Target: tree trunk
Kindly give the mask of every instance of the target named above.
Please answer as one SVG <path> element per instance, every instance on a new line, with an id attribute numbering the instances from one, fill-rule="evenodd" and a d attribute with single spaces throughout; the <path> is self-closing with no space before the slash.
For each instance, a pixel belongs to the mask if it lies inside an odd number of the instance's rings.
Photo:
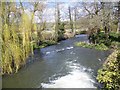
<path id="1" fill-rule="evenodd" d="M 119 33 L 120 31 L 120 19 L 118 23 L 117 33 Z"/>
<path id="2" fill-rule="evenodd" d="M 73 34 L 75 35 L 76 33 L 77 25 L 76 27 L 77 15 L 77 8 L 75 8 L 74 13 L 74 30 Z"/>
<path id="3" fill-rule="evenodd" d="M 117 5 L 118 9 L 118 24 L 117 33 L 119 33 L 120 31 L 120 0 L 118 3 L 118 7 Z"/>
<path id="4" fill-rule="evenodd" d="M 70 5 L 68 9 L 69 11 L 69 15 L 70 23 L 70 27 L 72 31 L 74 37 L 74 31 L 73 26 L 73 22 L 71 14 L 71 10 Z"/>

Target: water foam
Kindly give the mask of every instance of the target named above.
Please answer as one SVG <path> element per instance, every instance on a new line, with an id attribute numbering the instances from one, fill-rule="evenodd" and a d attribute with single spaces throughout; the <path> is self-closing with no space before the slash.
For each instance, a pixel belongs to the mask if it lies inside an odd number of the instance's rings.
<path id="1" fill-rule="evenodd" d="M 80 65 L 76 63 L 72 63 L 75 61 L 70 61 L 72 62 L 68 62 L 66 63 L 68 67 L 73 71 L 69 72 L 71 73 L 65 76 L 61 77 L 60 76 L 57 80 L 49 81 L 52 83 L 45 84 L 47 83 L 43 83 L 41 84 L 43 88 L 97 88 L 92 84 L 96 82 L 92 79 L 91 80 L 91 75 L 90 77 L 89 73 L 88 73 L 83 70 L 88 68 L 86 68 L 80 67 Z"/>
<path id="2" fill-rule="evenodd" d="M 72 46 L 71 47 L 67 47 L 65 48 L 69 50 L 75 48 Z"/>
<path id="3" fill-rule="evenodd" d="M 43 86 L 41 87 L 48 88 L 95 88 L 93 84 L 94 81 L 91 79 L 90 78 L 90 77 L 87 73 L 81 72 L 77 70 L 70 73 L 71 74 L 62 77 L 57 80 L 53 81 L 52 80 L 52 84 L 42 84 L 44 83 L 40 84 Z"/>
<path id="4" fill-rule="evenodd" d="M 50 51 L 46 52 L 46 55 L 56 52 L 60 52 L 65 50 L 69 50 L 75 48 L 72 46 L 64 48 L 61 49 L 58 49 L 54 51 L 48 52 Z M 74 54 L 76 53 L 72 53 L 70 54 Z"/>

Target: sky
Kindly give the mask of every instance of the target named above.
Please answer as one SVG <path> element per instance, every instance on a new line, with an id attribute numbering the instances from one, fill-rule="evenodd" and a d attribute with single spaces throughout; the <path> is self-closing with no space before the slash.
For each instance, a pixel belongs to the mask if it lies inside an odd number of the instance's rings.
<path id="1" fill-rule="evenodd" d="M 45 8 L 42 15 L 43 15 L 43 20 L 47 22 L 54 22 L 55 20 L 55 6 L 56 2 L 60 2 L 59 9 L 60 7 L 61 20 L 64 21 L 68 20 L 68 7 L 70 6 L 72 8 L 77 4 L 75 3 L 82 2 L 89 2 L 98 1 L 96 0 L 7 0 L 10 1 L 21 2 L 19 1 L 23 2 L 23 4 L 25 7 L 25 11 L 29 16 L 31 12 L 30 11 L 33 7 L 28 3 L 31 2 L 40 2 L 44 3 L 46 7 Z M 86 15 L 83 13 L 85 13 L 82 8 L 82 7 L 79 6 L 78 11 L 78 12 L 80 15 L 81 16 Z M 36 15 L 34 19 L 37 24 L 38 22 L 39 24 L 40 20 L 37 16 L 39 13 L 40 12 L 36 12 Z M 117 0 L 106 0 L 109 1 L 119 1 Z M 19 8 L 19 3 L 18 6 Z M 72 14 L 74 13 L 73 11 Z"/>
<path id="2" fill-rule="evenodd" d="M 88 2 L 89 1 L 90 2 L 92 0 L 12 0 L 13 1 L 20 2 L 18 1 L 27 2 L 40 2 L 38 1 L 47 2 L 78 2 L 83 1 L 81 2 L 85 1 Z M 9 1 L 11 0 L 9 0 L 7 0 Z"/>
<path id="3" fill-rule="evenodd" d="M 40 1 L 45 4 L 45 9 L 43 11 L 43 15 L 42 13 L 43 17 L 43 21 L 50 22 L 55 22 L 55 10 L 56 2 L 59 2 L 60 3 L 59 7 L 60 9 L 61 19 L 62 21 L 66 21 L 69 20 L 68 13 L 68 7 L 71 6 L 69 7 L 74 8 L 75 5 L 79 3 L 77 2 L 85 2 L 86 1 L 88 3 L 89 1 L 89 3 L 94 1 L 98 1 L 96 0 L 21 0 L 22 1 L 27 3 L 23 4 L 27 7 L 26 9 L 26 13 L 30 14 L 30 11 L 29 10 L 33 8 L 28 4 L 28 2 L 27 1 L 35 2 Z M 87 14 L 87 12 L 83 11 L 83 9 L 80 5 L 78 8 L 78 12 L 81 17 Z M 39 24 L 40 20 L 37 16 L 39 13 L 40 12 L 36 12 L 36 15 L 34 19 L 37 24 L 38 22 Z M 110 1 L 115 1 L 113 0 L 107 0 Z M 86 7 L 89 8 L 89 6 Z M 74 12 L 71 13 L 74 14 Z M 18 1 L 19 1 L 19 0 L 15 0 Z"/>
<path id="4" fill-rule="evenodd" d="M 54 22 L 55 21 L 55 2 L 50 2 L 50 1 L 49 2 L 46 2 L 46 8 L 44 9 L 43 16 L 45 21 L 46 20 L 47 22 Z M 61 15 L 61 19 L 62 21 L 67 21 L 68 20 L 68 7 L 70 6 L 70 7 L 72 7 L 77 4 L 73 2 L 69 2 L 69 0 L 64 0 L 64 2 L 62 2 L 59 4 L 60 14 Z M 79 12 L 83 10 L 79 9 Z M 52 1 L 52 0 L 51 0 Z M 36 18 L 37 18 L 37 17 Z"/>
<path id="5" fill-rule="evenodd" d="M 68 7 L 70 6 L 72 8 L 77 4 L 75 3 L 79 1 L 80 2 L 85 1 L 83 0 L 31 0 L 34 1 L 40 1 L 45 4 L 45 9 L 43 11 L 43 15 L 42 13 L 43 17 L 43 21 L 50 22 L 55 22 L 55 10 L 56 2 L 57 2 L 61 3 L 59 5 L 60 10 L 61 18 L 62 21 L 66 21 L 69 20 L 68 13 Z M 30 15 L 30 11 L 32 8 L 32 6 L 26 1 L 31 1 L 29 0 L 20 0 L 24 2 L 23 5 L 26 7 L 25 12 L 29 15 Z M 36 16 L 39 15 L 39 12 L 36 12 L 35 15 L 36 15 L 34 19 L 34 22 L 39 23 L 40 21 L 40 19 Z M 80 7 L 79 7 L 78 12 L 79 14 L 80 12 L 81 16 L 83 15 L 81 14 L 82 12 L 82 8 Z M 17 3 L 19 0 L 16 0 Z M 74 13 L 73 11 L 72 14 Z"/>

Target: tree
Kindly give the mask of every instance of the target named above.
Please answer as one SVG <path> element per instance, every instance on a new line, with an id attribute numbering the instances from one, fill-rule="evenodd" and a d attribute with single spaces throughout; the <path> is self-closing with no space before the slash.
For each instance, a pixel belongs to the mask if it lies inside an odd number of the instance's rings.
<path id="1" fill-rule="evenodd" d="M 33 32 L 32 35 L 33 37 L 31 37 L 31 39 L 34 42 L 33 45 L 38 46 L 41 41 L 41 33 L 43 29 L 45 28 L 45 22 L 44 23 L 42 22 L 42 14 L 45 7 L 45 6 L 42 2 L 32 2 L 30 3 L 33 6 L 32 15 L 31 15 L 31 30 Z M 40 20 L 41 21 L 39 25 L 36 24 L 36 22 L 34 20 L 35 19 L 35 16 L 38 17 Z M 38 12 L 39 14 L 35 15 L 36 12 Z M 40 26 L 40 28 L 37 27 Z M 42 27 L 44 27 L 42 28 Z M 36 42 L 38 42 L 36 43 Z M 35 28 L 36 27 L 36 28 Z M 38 29 L 39 29 L 39 30 Z M 42 30 L 41 30 L 42 29 Z"/>
<path id="2" fill-rule="evenodd" d="M 19 10 L 16 6 L 19 5 L 13 2 L 3 2 L 1 3 L 0 4 L 1 8 L 0 9 L 2 12 L 1 14 L 0 12 L 0 18 L 2 22 L 1 30 L 0 34 L 1 33 L 0 41 L 2 42 L 2 60 L 2 72 L 3 74 L 7 73 L 9 74 L 15 72 L 17 72 L 22 65 L 26 63 L 26 58 L 30 55 L 28 54 L 33 53 L 33 44 L 32 40 L 34 40 L 30 37 L 33 37 L 32 30 L 32 29 L 36 29 L 35 25 L 34 25 L 33 21 L 25 11 L 25 5 L 24 7 L 23 2 L 20 2 L 19 6 Z M 35 14 L 35 9 L 31 17 Z"/>
<path id="3" fill-rule="evenodd" d="M 64 31 L 65 33 L 64 29 L 64 25 L 65 25 L 62 21 L 61 23 L 61 19 L 60 15 L 61 17 L 60 12 L 60 8 L 59 7 L 60 3 L 57 3 L 56 7 L 56 11 L 54 12 L 56 12 L 55 19 L 56 17 L 55 24 L 55 29 L 56 41 L 60 41 L 60 40 L 64 39 Z"/>
<path id="4" fill-rule="evenodd" d="M 117 6 L 114 7 L 117 7 L 117 14 L 116 12 L 118 19 L 118 24 L 117 33 L 119 33 L 120 31 L 120 0 L 118 3 L 117 1 Z"/>
<path id="5" fill-rule="evenodd" d="M 77 16 L 77 7 L 75 7 L 74 10 L 74 27 L 76 30 L 76 26 Z"/>
<path id="6" fill-rule="evenodd" d="M 70 27 L 73 33 L 74 36 L 75 34 L 73 26 L 73 23 L 71 11 L 71 7 L 69 5 L 68 10 L 69 14 L 70 26 Z"/>
<path id="7" fill-rule="evenodd" d="M 56 3 L 55 12 L 55 34 L 56 40 L 54 41 L 58 41 L 58 33 L 60 21 L 60 16 L 59 5 L 60 4 Z"/>
<path id="8" fill-rule="evenodd" d="M 118 27 L 117 32 L 120 32 L 120 0 L 118 3 L 118 16 L 119 14 L 118 19 Z"/>
<path id="9" fill-rule="evenodd" d="M 91 3 L 83 3 L 83 6 L 84 10 L 89 14 L 85 17 L 87 17 L 89 24 L 87 27 L 88 27 L 90 34 L 89 32 L 90 36 L 89 38 L 92 36 L 90 35 L 94 36 L 92 37 L 95 38 L 97 37 L 94 35 L 93 34 L 98 34 L 101 30 L 104 31 L 106 40 L 109 38 L 109 34 L 111 30 L 111 29 L 110 25 L 114 25 L 113 24 L 112 20 L 113 21 L 111 17 L 114 15 L 112 15 L 113 7 L 112 9 L 113 5 L 113 4 L 109 2 L 95 2 Z M 93 39 L 95 40 L 94 43 L 96 43 L 96 41 L 97 40 Z M 90 6 L 92 7 L 87 7 Z M 86 6 L 87 5 L 89 6 Z"/>

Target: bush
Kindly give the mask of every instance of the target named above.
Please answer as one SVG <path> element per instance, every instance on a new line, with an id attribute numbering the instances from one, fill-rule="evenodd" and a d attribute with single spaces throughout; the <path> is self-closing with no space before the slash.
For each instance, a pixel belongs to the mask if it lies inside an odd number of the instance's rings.
<path id="1" fill-rule="evenodd" d="M 47 40 L 42 43 L 45 44 L 48 46 L 56 44 L 58 42 L 56 42 L 52 40 Z"/>
<path id="2" fill-rule="evenodd" d="M 108 90 L 119 90 L 120 88 L 120 82 L 119 84 L 120 80 L 120 53 L 118 51 L 114 51 L 107 59 L 105 64 L 104 62 L 103 68 L 98 70 L 98 73 L 97 78 L 98 82 L 102 83 L 104 88 Z"/>
<path id="3" fill-rule="evenodd" d="M 92 44 L 84 42 L 78 42 L 74 44 L 77 46 L 79 46 L 87 48 L 95 48 L 97 50 L 108 50 L 108 47 L 102 43 L 103 44 Z"/>
<path id="4" fill-rule="evenodd" d="M 95 45 L 95 43 L 99 44 L 103 43 L 107 46 L 109 46 L 107 47 L 111 46 L 111 43 L 114 42 L 120 42 L 120 33 L 112 32 L 108 34 L 108 38 L 107 38 L 105 33 L 104 32 L 100 32 L 98 33 L 94 33 L 89 36 L 89 40 L 90 38 L 93 44 L 94 43 Z"/>
<path id="5" fill-rule="evenodd" d="M 112 32 L 109 34 L 109 39 L 111 39 L 111 41 L 115 41 L 120 42 L 120 33 Z"/>
<path id="6" fill-rule="evenodd" d="M 102 43 L 101 44 L 97 44 L 95 45 L 95 49 L 100 50 L 108 50 L 108 47 Z"/>
<path id="7" fill-rule="evenodd" d="M 110 46 L 111 44 L 111 40 L 108 38 L 106 38 L 106 34 L 104 32 L 100 32 L 92 35 L 94 36 L 92 38 L 95 40 L 92 40 L 98 44 L 104 43 L 106 46 Z"/>
<path id="8" fill-rule="evenodd" d="M 93 48 L 93 44 L 91 44 L 84 42 L 78 42 L 74 44 L 77 46 L 88 48 Z"/>
<path id="9" fill-rule="evenodd" d="M 86 34 L 88 32 L 86 31 L 80 31 L 79 35 L 80 34 Z"/>
<path id="10" fill-rule="evenodd" d="M 59 26 L 58 35 L 58 41 L 64 40 L 65 38 L 64 39 L 65 27 L 64 29 L 65 24 L 63 23 L 62 22 Z"/>
<path id="11" fill-rule="evenodd" d="M 110 48 L 116 49 L 120 48 L 120 42 L 113 41 L 111 44 Z"/>

